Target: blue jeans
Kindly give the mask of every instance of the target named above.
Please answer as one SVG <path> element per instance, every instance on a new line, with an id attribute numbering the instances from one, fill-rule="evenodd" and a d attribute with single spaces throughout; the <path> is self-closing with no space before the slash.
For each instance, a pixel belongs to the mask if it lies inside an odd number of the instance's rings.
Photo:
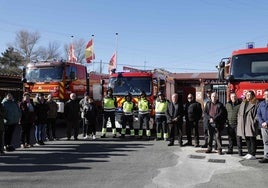
<path id="1" fill-rule="evenodd" d="M 37 142 L 43 142 L 45 138 L 45 134 L 44 134 L 45 132 L 46 124 L 37 124 L 35 127 L 35 137 Z"/>

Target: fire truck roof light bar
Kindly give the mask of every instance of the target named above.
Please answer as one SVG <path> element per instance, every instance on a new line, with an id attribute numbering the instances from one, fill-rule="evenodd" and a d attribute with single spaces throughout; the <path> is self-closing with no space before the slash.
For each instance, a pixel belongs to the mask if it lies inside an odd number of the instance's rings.
<path id="1" fill-rule="evenodd" d="M 254 48 L 255 44 L 254 42 L 247 42 L 247 48 L 250 49 Z"/>

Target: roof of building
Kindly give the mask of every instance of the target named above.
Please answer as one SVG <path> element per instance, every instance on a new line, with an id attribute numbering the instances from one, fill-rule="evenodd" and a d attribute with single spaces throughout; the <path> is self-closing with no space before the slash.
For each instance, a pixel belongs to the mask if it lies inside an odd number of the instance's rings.
<path id="1" fill-rule="evenodd" d="M 206 73 L 172 73 L 168 76 L 173 77 L 173 79 L 180 80 L 189 80 L 206 79 L 218 79 L 218 73 L 216 72 L 210 72 Z"/>

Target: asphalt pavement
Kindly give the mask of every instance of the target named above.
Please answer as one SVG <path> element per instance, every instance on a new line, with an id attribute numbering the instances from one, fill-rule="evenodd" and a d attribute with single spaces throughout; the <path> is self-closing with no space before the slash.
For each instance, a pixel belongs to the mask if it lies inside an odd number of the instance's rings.
<path id="1" fill-rule="evenodd" d="M 100 139 L 100 132 L 97 132 L 97 140 L 84 140 L 80 133 L 78 141 L 73 140 L 67 141 L 64 135 L 64 127 L 61 127 L 59 132 L 60 140 L 54 141 L 47 141 L 44 146 L 38 146 L 27 149 L 18 148 L 13 152 L 6 152 L 5 156 L 0 156 L 0 187 L 7 188 L 56 187 L 72 188 L 89 187 L 115 188 L 122 187 L 169 188 L 177 187 L 188 188 L 195 187 L 199 188 L 226 187 L 249 187 L 266 188 L 268 184 L 268 164 L 261 164 L 256 160 L 244 160 L 236 154 L 231 155 L 219 155 L 215 152 L 208 154 L 205 153 L 205 149 L 191 146 L 180 147 L 177 142 L 172 147 L 168 147 L 166 141 L 142 140 L 127 136 L 126 139 L 113 138 L 110 132 L 107 139 Z M 262 157 L 263 148 L 260 146 L 257 151 L 257 159 Z M 226 149 L 227 144 L 227 140 L 225 136 L 223 144 Z"/>

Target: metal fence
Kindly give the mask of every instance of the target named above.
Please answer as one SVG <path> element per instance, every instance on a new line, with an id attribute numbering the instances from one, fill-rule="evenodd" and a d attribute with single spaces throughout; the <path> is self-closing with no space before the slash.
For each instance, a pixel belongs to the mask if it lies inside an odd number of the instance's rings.
<path id="1" fill-rule="evenodd" d="M 214 91 L 218 94 L 219 100 L 219 101 L 225 105 L 227 102 L 227 85 L 213 85 L 213 91 Z"/>

